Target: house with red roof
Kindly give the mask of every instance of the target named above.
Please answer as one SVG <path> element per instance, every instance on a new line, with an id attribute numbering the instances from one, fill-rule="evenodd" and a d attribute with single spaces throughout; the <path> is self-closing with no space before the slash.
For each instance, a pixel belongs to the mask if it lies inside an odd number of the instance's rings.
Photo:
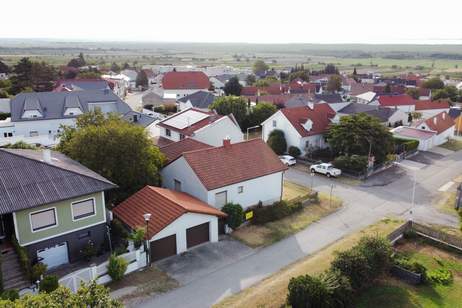
<path id="1" fill-rule="evenodd" d="M 262 133 L 265 143 L 268 139 L 270 134 L 273 130 L 280 130 L 284 132 L 288 147 L 293 146 L 298 147 L 303 155 L 309 150 L 326 148 L 327 144 L 323 136 L 327 131 L 335 116 L 336 112 L 326 103 L 312 104 L 305 106 L 281 109 L 262 123 Z"/>
<path id="2" fill-rule="evenodd" d="M 149 243 L 150 260 L 153 262 L 184 252 L 193 247 L 208 242 L 217 242 L 219 233 L 218 222 L 220 218 L 226 217 L 226 214 L 189 194 L 183 192 L 162 188 L 150 186 L 146 186 L 118 205 L 113 210 L 113 214 L 128 227 L 133 230 L 140 227 L 147 228 L 147 236 Z M 144 214 L 150 214 L 151 218 L 146 226 Z"/>
<path id="3" fill-rule="evenodd" d="M 379 98 L 370 104 L 377 105 L 379 105 L 383 107 L 400 109 L 405 112 L 411 112 L 415 111 L 415 104 L 416 100 L 412 97 L 406 94 L 403 94 L 399 95 L 381 95 L 377 97 Z"/>
<path id="4" fill-rule="evenodd" d="M 450 103 L 446 100 L 419 100 L 415 102 L 415 111 L 418 112 L 422 114 L 422 118 L 427 118 L 432 117 L 442 112 L 448 112 L 449 114 L 450 107 Z"/>
<path id="5" fill-rule="evenodd" d="M 163 187 L 173 190 L 185 192 L 214 207 L 220 209 L 226 204 L 231 202 L 240 204 L 244 209 L 256 205 L 261 202 L 264 206 L 281 200 L 282 196 L 283 173 L 287 168 L 267 144 L 260 139 L 254 139 L 233 144 L 229 139 L 224 139 L 221 146 L 183 152 L 180 156 L 172 155 L 172 159 L 161 171 Z"/>
<path id="6" fill-rule="evenodd" d="M 455 128 L 455 124 L 453 120 L 446 111 L 444 111 L 430 118 L 418 121 L 412 126 L 420 129 L 432 132 L 435 132 L 435 136 L 433 142 L 433 146 L 437 146 L 442 144 L 446 142 L 450 139 L 454 137 Z"/>
<path id="7" fill-rule="evenodd" d="M 201 90 L 204 91 L 208 91 L 210 88 L 210 82 L 208 76 L 204 72 L 198 71 L 185 71 L 179 72 L 175 71 L 171 71 L 164 74 L 162 80 L 162 87 L 164 91 L 164 98 L 178 99 L 185 96 L 189 95 Z"/>
<path id="8" fill-rule="evenodd" d="M 212 111 L 205 111 L 201 109 L 193 108 L 189 108 L 175 114 L 157 123 L 160 130 L 160 137 L 161 143 L 170 143 L 168 142 L 163 142 L 162 139 L 174 142 L 189 138 L 193 139 L 212 146 L 218 146 L 222 144 L 222 140 L 226 138 L 230 139 L 232 143 L 243 141 L 243 134 L 236 120 L 232 114 L 225 116 L 220 115 Z"/>

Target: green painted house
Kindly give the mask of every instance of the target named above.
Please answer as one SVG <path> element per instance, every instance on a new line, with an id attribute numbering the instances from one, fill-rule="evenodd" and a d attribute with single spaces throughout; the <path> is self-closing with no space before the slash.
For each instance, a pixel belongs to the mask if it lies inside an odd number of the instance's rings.
<path id="1" fill-rule="evenodd" d="M 80 164 L 59 153 L 48 150 L 40 151 L 26 150 L 0 149 L 0 237 L 5 243 L 14 235 L 20 245 L 26 248 L 31 260 L 43 262 L 50 268 L 56 267 L 83 258 L 82 249 L 91 241 L 97 250 L 104 242 L 107 235 L 107 222 L 104 192 L 117 186 L 116 185 Z"/>

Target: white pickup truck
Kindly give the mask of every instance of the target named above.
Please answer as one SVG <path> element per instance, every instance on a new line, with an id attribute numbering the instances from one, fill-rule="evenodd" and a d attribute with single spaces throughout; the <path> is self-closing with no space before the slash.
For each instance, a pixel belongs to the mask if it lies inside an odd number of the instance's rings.
<path id="1" fill-rule="evenodd" d="M 313 173 L 318 173 L 326 175 L 328 177 L 336 177 L 340 175 L 341 175 L 341 170 L 333 167 L 332 164 L 328 163 L 320 163 L 322 164 L 311 165 L 310 168 L 310 172 Z"/>

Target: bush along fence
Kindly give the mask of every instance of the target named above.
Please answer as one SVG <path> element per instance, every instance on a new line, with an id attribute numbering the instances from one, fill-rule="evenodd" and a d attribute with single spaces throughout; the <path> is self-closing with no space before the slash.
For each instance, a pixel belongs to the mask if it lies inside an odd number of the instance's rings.
<path id="1" fill-rule="evenodd" d="M 112 281 L 111 275 L 115 275 L 109 271 L 109 260 L 100 264 L 84 268 L 69 274 L 59 279 L 59 284 L 69 288 L 72 292 L 77 292 L 81 282 L 88 283 L 94 280 L 99 284 L 105 284 Z M 142 246 L 140 249 L 117 256 L 117 257 L 126 260 L 126 269 L 122 275 L 126 275 L 142 268 L 146 267 L 146 253 Z"/>
<path id="2" fill-rule="evenodd" d="M 411 237 L 418 236 L 444 247 L 457 250 L 462 253 L 462 239 L 458 237 L 436 230 L 428 226 L 417 223 L 412 221 L 408 221 L 393 232 L 389 234 L 388 239 L 393 243 L 406 236 Z M 434 280 L 433 273 L 427 273 L 426 268 L 418 262 L 410 262 L 407 257 L 399 254 L 394 254 L 394 264 L 390 271 L 392 275 L 410 284 L 416 285 L 425 282 L 427 279 Z M 439 279 L 440 274 L 439 273 L 435 275 Z"/>

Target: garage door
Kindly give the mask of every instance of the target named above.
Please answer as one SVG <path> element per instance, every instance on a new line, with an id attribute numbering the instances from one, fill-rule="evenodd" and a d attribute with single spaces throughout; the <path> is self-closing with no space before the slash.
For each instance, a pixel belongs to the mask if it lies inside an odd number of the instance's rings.
<path id="1" fill-rule="evenodd" d="M 209 223 L 206 223 L 187 229 L 187 247 L 189 250 L 189 248 L 200 244 L 209 241 Z"/>
<path id="2" fill-rule="evenodd" d="M 43 249 L 37 250 L 37 256 L 41 262 L 47 265 L 48 269 L 59 266 L 60 265 L 69 263 L 68 256 L 68 252 L 67 243 L 65 242 L 55 246 Z"/>
<path id="3" fill-rule="evenodd" d="M 163 259 L 170 256 L 175 255 L 177 252 L 176 241 L 176 235 L 172 235 L 155 241 L 152 241 L 150 244 L 151 260 L 152 262 Z"/>

